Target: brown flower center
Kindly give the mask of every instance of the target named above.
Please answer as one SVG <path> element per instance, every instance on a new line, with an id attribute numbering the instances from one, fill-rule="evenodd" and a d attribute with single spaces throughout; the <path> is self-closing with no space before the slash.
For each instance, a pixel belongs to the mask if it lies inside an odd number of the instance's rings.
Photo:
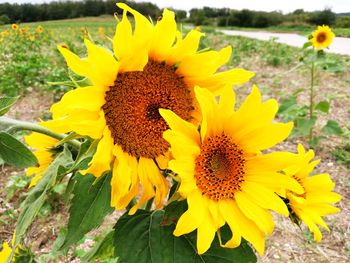
<path id="1" fill-rule="evenodd" d="M 323 43 L 327 38 L 326 34 L 324 33 L 320 33 L 316 36 L 318 37 L 316 38 L 318 43 Z"/>
<path id="2" fill-rule="evenodd" d="M 201 150 L 199 155 L 196 159 L 195 168 L 195 175 L 196 183 L 202 194 L 213 200 L 233 199 L 235 192 L 240 191 L 241 184 L 244 180 L 244 166 L 245 160 L 243 152 L 232 140 L 229 136 L 222 132 L 221 134 L 209 137 L 205 140 L 201 146 Z"/>
<path id="3" fill-rule="evenodd" d="M 163 132 L 168 129 L 166 122 L 162 119 L 159 113 L 160 108 L 170 109 L 182 118 L 187 121 L 191 119 L 191 114 L 194 108 L 192 96 L 189 89 L 184 82 L 181 76 L 176 75 L 174 68 L 163 63 L 160 63 L 150 60 L 142 71 L 119 73 L 113 87 L 112 85 L 105 95 L 106 102 L 103 107 L 107 124 L 110 130 L 115 143 L 122 147 L 123 151 L 135 157 L 155 158 L 168 150 L 169 144 L 162 137 Z"/>

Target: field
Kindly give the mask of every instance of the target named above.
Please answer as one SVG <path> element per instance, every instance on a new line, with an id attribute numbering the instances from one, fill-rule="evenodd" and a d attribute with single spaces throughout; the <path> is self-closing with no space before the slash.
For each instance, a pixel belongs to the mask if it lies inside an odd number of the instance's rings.
<path id="1" fill-rule="evenodd" d="M 350 110 L 350 95 L 349 91 L 350 79 L 350 56 L 327 54 L 327 58 L 322 61 L 322 69 L 318 74 L 315 87 L 315 101 L 329 100 L 330 105 L 328 113 L 320 113 L 314 131 L 319 140 L 314 146 L 317 157 L 323 159 L 316 169 L 316 173 L 329 173 L 336 184 L 335 191 L 344 197 L 337 205 L 341 209 L 340 213 L 325 218 L 331 232 L 323 232 L 323 241 L 318 244 L 313 241 L 313 236 L 303 224 L 300 229 L 287 218 L 276 215 L 277 226 L 272 236 L 268 239 L 265 255 L 259 258 L 259 262 L 350 262 L 350 213 L 349 209 L 350 195 L 350 128 L 349 124 Z M 48 118 L 50 105 L 61 97 L 69 88 L 63 85 L 53 85 L 49 82 L 61 82 L 69 80 L 68 71 L 63 59 L 57 50 L 57 44 L 64 43 L 73 51 L 81 56 L 85 54 L 83 38 L 89 35 L 95 42 L 111 48 L 110 38 L 115 31 L 115 19 L 108 17 L 99 17 L 25 24 L 20 24 L 20 29 L 28 27 L 24 33 L 0 38 L 0 95 L 21 96 L 17 103 L 7 115 L 25 121 L 36 121 Z M 255 76 L 248 84 L 237 88 L 238 100 L 241 101 L 250 91 L 252 84 L 257 84 L 265 98 L 275 98 L 285 106 L 294 97 L 298 105 L 308 104 L 308 88 L 310 84 L 310 73 L 308 68 L 299 63 L 303 54 L 301 49 L 291 47 L 271 41 L 266 42 L 239 37 L 229 37 L 215 32 L 214 28 L 202 28 L 207 35 L 202 41 L 201 48 L 212 48 L 216 50 L 227 45 L 233 45 L 233 54 L 227 68 L 241 67 L 255 72 Z M 87 251 L 95 241 L 88 235 L 83 243 L 69 251 L 67 255 L 58 255 L 51 251 L 56 238 L 60 236 L 61 228 L 67 221 L 68 209 L 62 197 L 65 185 L 58 185 L 40 211 L 39 216 L 31 227 L 26 240 L 38 258 L 38 262 L 84 262 Z M 26 195 L 29 180 L 22 170 L 2 166 L 0 172 L 0 241 L 10 241 L 21 202 Z M 297 143 L 308 145 L 307 137 L 296 134 L 281 144 L 277 148 L 295 152 Z M 329 119 L 336 121 L 343 131 L 338 133 L 321 135 L 321 129 Z M 106 219 L 102 227 L 94 231 L 98 239 L 120 214 L 116 212 Z M 284 120 L 293 120 L 298 113 L 291 111 L 280 111 L 278 118 Z M 40 24 L 44 29 L 42 33 L 35 32 Z M 1 26 L 0 31 L 11 30 L 9 26 Z M 188 30 L 184 25 L 183 30 Z M 306 110 L 299 108 L 295 110 Z"/>

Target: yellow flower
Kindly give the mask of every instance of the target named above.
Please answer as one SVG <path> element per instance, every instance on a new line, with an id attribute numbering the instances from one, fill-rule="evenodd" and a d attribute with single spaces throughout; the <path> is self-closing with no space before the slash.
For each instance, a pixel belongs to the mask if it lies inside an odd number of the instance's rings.
<path id="1" fill-rule="evenodd" d="M 160 110 L 161 115 L 171 128 L 162 135 L 170 144 L 174 160 L 169 161 L 169 168 L 179 176 L 180 180 L 179 192 L 183 198 L 187 198 L 188 210 L 180 217 L 173 235 L 178 236 L 188 233 L 197 229 L 197 247 L 199 255 L 206 252 L 214 239 L 215 233 L 227 222 L 233 234 L 232 238 L 222 246 L 232 248 L 239 246 L 242 237 L 251 242 L 259 253 L 263 255 L 265 237 L 273 231 L 274 221 L 268 210 L 272 210 L 287 216 L 288 210 L 285 204 L 275 193 L 280 187 L 290 189 L 300 194 L 304 191 L 295 180 L 278 172 L 297 160 L 294 154 L 285 152 L 275 152 L 263 155 L 261 151 L 271 147 L 287 138 L 293 126 L 292 123 L 273 123 L 278 107 L 276 100 L 261 101 L 261 95 L 258 89 L 254 85 L 252 92 L 237 111 L 234 111 L 235 95 L 230 87 L 226 88 L 218 103 L 214 95 L 210 93 L 207 89 L 195 88 L 196 97 L 200 105 L 203 116 L 198 133 L 196 126 L 182 119 L 170 110 Z"/>
<path id="2" fill-rule="evenodd" d="M 52 150 L 58 142 L 58 140 L 48 136 L 38 133 L 33 133 L 24 137 L 25 141 L 28 145 L 36 150 L 34 154 L 38 160 L 38 166 L 34 167 L 29 167 L 26 172 L 27 176 L 36 175 L 32 179 L 29 187 L 35 186 L 37 182 L 41 179 L 42 175 L 54 159 L 54 153 Z"/>
<path id="3" fill-rule="evenodd" d="M 44 32 L 43 31 L 43 28 L 40 24 L 37 28 L 37 32 L 40 33 Z"/>
<path id="4" fill-rule="evenodd" d="M 19 26 L 18 25 L 14 23 L 14 24 L 11 25 L 12 30 L 18 30 Z"/>
<path id="5" fill-rule="evenodd" d="M 0 250 L 0 263 L 5 263 L 10 255 L 12 251 L 12 249 L 10 248 L 8 243 L 6 242 L 3 243 L 3 248 L 1 252 Z"/>
<path id="6" fill-rule="evenodd" d="M 106 35 L 105 32 L 105 28 L 101 27 L 98 28 L 98 33 L 101 39 L 105 39 Z"/>
<path id="7" fill-rule="evenodd" d="M 316 30 L 312 33 L 312 38 L 309 40 L 316 49 L 328 48 L 331 43 L 332 43 L 333 39 L 335 36 L 334 34 L 328 26 L 322 25 L 324 26 L 318 26 Z"/>
<path id="8" fill-rule="evenodd" d="M 295 215 L 303 221 L 314 234 L 314 239 L 318 242 L 322 240 L 322 235 L 317 225 L 321 226 L 329 231 L 329 229 L 322 218 L 322 216 L 339 212 L 341 210 L 331 205 L 338 202 L 342 199 L 340 195 L 332 191 L 335 185 L 328 174 L 319 174 L 311 176 L 310 175 L 314 168 L 319 162 L 319 160 L 310 161 L 314 158 L 314 153 L 311 149 L 306 153 L 303 146 L 299 144 L 298 147 L 298 155 L 303 161 L 298 165 L 291 166 L 285 169 L 285 173 L 291 177 L 297 180 L 304 189 L 304 193 L 300 195 L 291 191 L 287 191 L 287 198 L 291 209 Z"/>
<path id="9" fill-rule="evenodd" d="M 207 51 L 197 52 L 200 39 L 203 34 L 193 29 L 184 39 L 177 28 L 173 13 L 165 8 L 162 18 L 154 25 L 144 16 L 122 3 L 118 3 L 119 7 L 124 10 L 122 19 L 117 26 L 113 42 L 113 54 L 85 38 L 88 54 L 87 58 L 82 59 L 68 50 L 66 46 L 59 46 L 59 50 L 65 58 L 68 65 L 76 74 L 87 77 L 91 80 L 92 86 L 75 89 L 65 94 L 61 101 L 52 106 L 53 121 L 46 122 L 45 126 L 57 132 L 65 132 L 74 131 L 79 134 L 88 136 L 99 141 L 96 152 L 88 169 L 82 173 L 90 173 L 98 177 L 113 168 L 111 205 L 117 209 L 124 209 L 133 198 L 139 194 L 140 184 L 142 188 L 140 200 L 130 211 L 131 215 L 144 203 L 154 197 L 156 207 L 161 207 L 168 192 L 168 183 L 158 168 L 165 169 L 169 158 L 168 143 L 162 138 L 162 134 L 168 127 L 159 114 L 158 109 L 163 108 L 171 109 L 186 120 L 194 122 L 198 119 L 199 111 L 194 99 L 193 88 L 196 84 L 220 93 L 220 85 L 231 85 L 244 83 L 252 77 L 253 73 L 241 69 L 237 69 L 216 73 L 219 68 L 230 59 L 231 48 L 227 47 L 219 51 Z M 127 13 L 134 15 L 135 25 L 134 31 L 128 18 Z"/>

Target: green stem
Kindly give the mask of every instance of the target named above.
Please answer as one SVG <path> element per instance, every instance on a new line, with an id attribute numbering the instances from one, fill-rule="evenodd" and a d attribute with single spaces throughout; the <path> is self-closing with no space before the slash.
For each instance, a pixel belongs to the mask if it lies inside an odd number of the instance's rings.
<path id="1" fill-rule="evenodd" d="M 314 103 L 314 86 L 315 68 L 314 61 L 312 61 L 311 68 L 311 76 L 310 93 L 309 111 L 309 115 L 310 121 L 313 117 Z M 311 141 L 313 137 L 313 127 L 311 127 L 310 130 L 309 136 L 309 140 Z"/>
<path id="2" fill-rule="evenodd" d="M 9 128 L 5 131 L 9 133 L 14 133 L 21 130 L 26 130 L 40 133 L 49 136 L 58 140 L 62 140 L 68 136 L 69 135 L 59 134 L 54 132 L 46 128 L 35 123 L 28 122 L 24 121 L 21 121 L 5 117 L 0 117 L 0 127 L 2 126 L 6 128 L 7 127 Z M 75 140 L 71 140 L 71 141 L 66 142 L 71 145 L 75 148 L 79 150 L 81 145 L 80 141 Z"/>

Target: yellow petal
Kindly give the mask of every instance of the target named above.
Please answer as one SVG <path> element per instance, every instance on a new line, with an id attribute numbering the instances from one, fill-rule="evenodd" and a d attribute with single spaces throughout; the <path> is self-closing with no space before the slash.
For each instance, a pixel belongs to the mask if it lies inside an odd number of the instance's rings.
<path id="1" fill-rule="evenodd" d="M 197 246 L 198 254 L 200 255 L 204 253 L 210 248 L 211 244 L 214 239 L 217 229 L 209 212 L 206 209 L 205 213 L 206 212 L 204 216 L 205 218 L 200 225 L 197 230 Z"/>
<path id="2" fill-rule="evenodd" d="M 202 115 L 202 120 L 200 130 L 202 140 L 203 142 L 206 137 L 209 137 L 215 133 L 218 129 L 217 125 L 219 125 L 219 124 L 216 120 L 216 114 L 218 106 L 215 99 L 214 95 L 207 90 L 208 89 L 204 89 L 197 87 L 195 87 L 195 93 L 201 109 Z"/>
<path id="3" fill-rule="evenodd" d="M 251 243 L 259 253 L 261 255 L 265 254 L 264 253 L 265 240 L 263 234 L 253 221 L 249 220 L 241 211 L 234 200 L 229 200 L 225 201 L 220 201 L 220 209 L 222 213 L 226 218 L 230 220 L 232 226 L 235 222 L 238 229 L 239 227 L 239 232 L 241 233 L 242 237 Z M 233 230 L 234 231 L 235 227 Z"/>
<path id="4" fill-rule="evenodd" d="M 167 58 L 166 62 L 168 65 L 172 65 L 182 61 L 183 58 L 189 55 L 194 55 L 197 50 L 199 45 L 200 39 L 204 34 L 196 30 L 191 30 L 187 35 L 181 42 L 176 44 L 173 49 L 171 53 Z"/>
<path id="5" fill-rule="evenodd" d="M 79 75 L 88 77 L 89 75 L 89 65 L 86 59 L 81 59 L 76 55 L 69 50 L 66 46 L 62 45 L 61 45 L 57 47 L 58 49 L 65 59 L 68 66 L 70 68 L 77 74 Z"/>
<path id="6" fill-rule="evenodd" d="M 160 109 L 159 112 L 161 116 L 162 116 L 169 126 L 170 129 L 177 132 L 181 133 L 191 139 L 196 143 L 199 145 L 200 141 L 200 140 L 197 129 L 193 124 L 186 121 L 180 118 L 180 117 L 170 110 L 162 109 Z"/>
<path id="7" fill-rule="evenodd" d="M 186 82 L 189 86 L 193 86 L 197 85 L 203 88 L 207 88 L 216 95 L 220 95 L 222 91 L 223 87 L 230 86 L 230 87 L 235 86 L 241 85 L 247 82 L 255 75 L 253 72 L 249 71 L 240 68 L 237 68 L 226 71 L 217 73 L 209 76 L 189 77 L 185 78 Z"/>
<path id="8" fill-rule="evenodd" d="M 149 51 L 149 55 L 153 60 L 160 61 L 164 61 L 169 55 L 171 51 L 171 48 L 174 42 L 177 28 L 176 27 L 175 16 L 174 12 L 164 9 L 162 17 L 160 21 L 155 25 L 153 34 L 152 41 Z"/>
<path id="9" fill-rule="evenodd" d="M 84 41 L 87 48 L 88 54 L 88 58 L 87 58 L 90 68 L 89 73 L 89 77 L 92 82 L 98 86 L 102 86 L 106 87 L 113 86 L 116 79 L 118 73 L 119 65 L 111 53 L 110 53 L 105 49 L 94 44 L 90 40 L 86 39 Z"/>
<path id="10" fill-rule="evenodd" d="M 228 61 L 231 55 L 232 50 L 233 49 L 229 46 L 220 50 L 219 52 L 215 51 L 210 51 L 199 53 L 189 56 L 184 57 L 179 66 L 176 73 L 185 77 L 185 78 L 198 77 L 205 77 L 214 73 L 224 64 Z"/>
<path id="11" fill-rule="evenodd" d="M 103 133 L 103 137 L 102 138 L 99 142 L 95 153 L 90 163 L 89 162 L 89 167 L 85 170 L 80 171 L 81 174 L 91 174 L 97 177 L 99 177 L 104 173 L 107 171 L 111 170 L 111 163 L 113 160 L 112 150 L 114 145 L 114 143 L 110 130 L 106 127 Z"/>
<path id="12" fill-rule="evenodd" d="M 203 217 L 208 207 L 207 201 L 204 198 L 199 191 L 194 191 L 189 195 L 187 196 L 188 210 L 180 217 L 178 223 L 177 221 L 176 227 L 174 231 L 174 235 L 176 236 L 180 236 L 191 232 L 200 226 L 204 218 Z"/>
<path id="13" fill-rule="evenodd" d="M 105 103 L 105 96 L 106 88 L 92 86 L 90 87 L 77 88 L 66 93 L 64 95 L 59 102 L 53 104 L 50 110 L 53 114 L 53 118 L 59 118 L 64 116 L 69 113 L 73 110 L 77 109 L 81 109 L 91 111 L 99 111 Z"/>
<path id="14" fill-rule="evenodd" d="M 260 229 L 261 231 L 267 235 L 271 234 L 274 228 L 274 222 L 272 217 L 271 214 L 264 209 L 255 204 L 244 192 L 238 192 L 235 194 L 235 198 L 238 206 L 245 216 L 251 220 L 256 223 L 256 224 Z"/>
<path id="15" fill-rule="evenodd" d="M 289 214 L 288 209 L 284 202 L 272 191 L 267 189 L 263 186 L 259 184 L 247 181 L 243 183 L 242 191 L 246 192 L 249 196 L 255 203 L 263 208 L 268 209 L 274 210 L 275 211 L 286 216 L 290 215 Z"/>

